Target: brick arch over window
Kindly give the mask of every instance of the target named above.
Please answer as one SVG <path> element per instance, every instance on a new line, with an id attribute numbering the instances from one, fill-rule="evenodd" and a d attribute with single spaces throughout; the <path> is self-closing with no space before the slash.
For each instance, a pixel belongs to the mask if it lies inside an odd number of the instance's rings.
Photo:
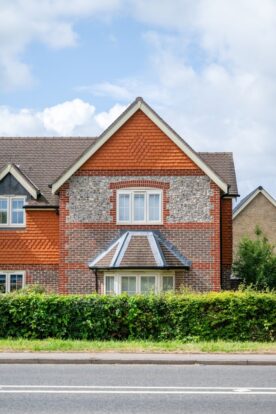
<path id="1" fill-rule="evenodd" d="M 165 224 L 168 216 L 169 216 L 168 203 L 168 191 L 170 187 L 170 183 L 162 182 L 155 180 L 130 180 L 128 181 L 123 181 L 114 183 L 110 183 L 109 187 L 112 191 L 112 195 L 110 199 L 112 206 L 110 213 L 112 217 L 112 221 L 115 225 L 116 223 L 117 199 L 116 194 L 117 190 L 124 189 L 132 188 L 154 189 L 158 189 L 163 191 L 163 195 L 162 200 L 163 204 L 162 208 L 163 220 L 163 224 Z"/>

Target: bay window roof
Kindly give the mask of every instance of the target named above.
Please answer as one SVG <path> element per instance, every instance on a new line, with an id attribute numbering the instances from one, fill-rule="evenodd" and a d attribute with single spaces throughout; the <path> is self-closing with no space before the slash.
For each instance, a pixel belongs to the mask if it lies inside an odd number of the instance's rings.
<path id="1" fill-rule="evenodd" d="M 189 269 L 192 263 L 186 257 L 179 253 L 177 249 L 170 243 L 163 238 L 158 232 L 148 231 L 126 231 L 109 246 L 89 263 L 89 267 L 93 269 L 124 269 L 122 268 L 133 269 L 152 269 L 157 268 L 162 269 L 172 269 L 174 268 Z"/>

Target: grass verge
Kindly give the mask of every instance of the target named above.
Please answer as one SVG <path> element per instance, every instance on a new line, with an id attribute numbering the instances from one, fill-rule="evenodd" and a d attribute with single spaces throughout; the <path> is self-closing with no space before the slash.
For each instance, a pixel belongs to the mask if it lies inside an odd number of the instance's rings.
<path id="1" fill-rule="evenodd" d="M 21 351 L 25 351 L 38 352 L 42 351 L 51 352 L 137 352 L 157 352 L 196 353 L 240 353 L 244 352 L 259 353 L 276 353 L 276 342 L 267 343 L 251 342 L 206 341 L 184 343 L 180 341 L 162 341 L 158 342 L 144 341 L 96 341 L 74 340 L 67 340 L 53 339 L 49 338 L 44 340 L 12 339 L 0 339 L 0 352 Z"/>

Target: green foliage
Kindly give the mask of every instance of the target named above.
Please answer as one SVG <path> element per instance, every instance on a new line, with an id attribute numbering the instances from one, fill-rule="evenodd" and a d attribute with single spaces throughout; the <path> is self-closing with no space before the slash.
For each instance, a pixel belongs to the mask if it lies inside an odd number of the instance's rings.
<path id="1" fill-rule="evenodd" d="M 12 292 L 13 295 L 19 295 L 34 294 L 38 294 L 47 293 L 47 289 L 43 286 L 38 284 L 29 284 L 31 285 L 27 285 L 20 289 Z"/>
<path id="2" fill-rule="evenodd" d="M 244 284 L 254 286 L 259 290 L 263 290 L 267 288 L 272 289 L 276 289 L 276 256 L 273 250 L 274 246 L 268 242 L 267 238 L 263 234 L 260 228 L 256 227 L 255 233 L 256 235 L 256 239 L 252 240 L 246 237 L 242 239 L 238 247 L 237 256 L 233 264 L 233 271 L 235 275 L 243 280 Z"/>
<path id="3" fill-rule="evenodd" d="M 70 295 L 66 296 L 37 294 L 19 295 L 10 294 L 0 295 L 0 337 L 5 338 L 11 337 L 37 339 L 47 338 L 93 340 L 124 340 L 128 339 L 143 340 L 180 340 L 184 342 L 208 340 L 253 341 L 274 341 L 276 334 L 276 293 L 231 292 L 200 294 L 173 294 L 125 296 L 83 295 Z"/>

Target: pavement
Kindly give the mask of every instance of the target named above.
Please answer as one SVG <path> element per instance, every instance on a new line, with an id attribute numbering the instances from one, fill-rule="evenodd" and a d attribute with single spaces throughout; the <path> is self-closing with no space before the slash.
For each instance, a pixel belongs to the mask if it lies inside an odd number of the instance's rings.
<path id="1" fill-rule="evenodd" d="M 191 365 L 195 364 L 206 365 L 253 365 L 276 366 L 276 354 L 261 354 L 243 353 L 239 354 L 211 353 L 210 354 L 204 353 L 121 353 L 114 352 L 90 353 L 70 353 L 65 352 L 61 353 L 55 352 L 4 352 L 0 354 L 0 364 L 133 364 L 142 365 L 146 364 L 165 365 Z"/>

